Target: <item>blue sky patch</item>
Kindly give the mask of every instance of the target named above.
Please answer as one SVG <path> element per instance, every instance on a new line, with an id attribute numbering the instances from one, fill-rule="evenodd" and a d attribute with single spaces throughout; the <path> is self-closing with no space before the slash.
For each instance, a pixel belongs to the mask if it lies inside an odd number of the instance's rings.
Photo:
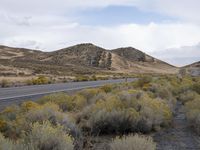
<path id="1" fill-rule="evenodd" d="M 80 14 L 76 14 L 77 20 L 80 24 L 91 25 L 110 25 L 125 24 L 130 23 L 143 24 L 147 24 L 151 22 L 159 22 L 172 21 L 175 19 L 173 18 L 155 13 L 151 12 L 145 12 L 138 9 L 134 7 L 128 6 L 110 6 L 102 9 L 97 9 L 87 10 L 80 12 L 78 13 Z"/>

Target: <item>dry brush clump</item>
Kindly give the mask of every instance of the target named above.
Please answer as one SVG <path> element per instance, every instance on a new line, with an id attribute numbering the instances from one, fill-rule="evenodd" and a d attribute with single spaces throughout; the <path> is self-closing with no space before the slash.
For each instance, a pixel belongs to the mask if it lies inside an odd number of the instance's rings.
<path id="1" fill-rule="evenodd" d="M 200 78 L 198 77 L 192 77 L 186 76 L 176 80 L 173 78 L 170 82 L 173 86 L 173 88 L 172 89 L 176 92 L 173 92 L 174 95 L 177 99 L 179 101 L 182 103 L 185 110 L 187 121 L 188 121 L 190 126 L 199 134 L 200 134 L 200 106 L 200 95 L 199 91 L 200 87 Z"/>
<path id="2" fill-rule="evenodd" d="M 199 98 L 193 99 L 195 100 L 190 101 L 185 104 L 186 115 L 191 127 L 195 130 L 196 130 L 197 133 L 200 134 L 200 96 L 199 94 Z"/>
<path id="3" fill-rule="evenodd" d="M 137 135 L 132 135 L 124 136 L 120 138 L 120 137 L 115 138 L 110 144 L 110 146 L 111 150 L 155 150 L 156 148 L 156 143 L 154 143 L 152 138 L 150 137 L 143 136 L 136 134 Z"/>
<path id="4" fill-rule="evenodd" d="M 31 131 L 27 132 L 24 135 L 24 136 L 16 141 L 5 138 L 1 133 L 0 136 L 0 149 L 5 150 L 73 150 L 74 148 L 73 142 L 73 138 L 68 134 L 65 131 L 61 125 L 54 126 L 49 122 L 44 122 L 41 124 L 37 122 L 31 125 Z"/>
<path id="5" fill-rule="evenodd" d="M 40 76 L 39 76 L 36 78 L 30 79 L 32 80 L 27 80 L 26 83 L 28 85 L 35 85 L 48 84 L 52 83 L 52 81 L 50 80 L 51 79 L 42 75 Z"/>
<path id="6" fill-rule="evenodd" d="M 149 132 L 170 124 L 172 115 L 171 111 L 169 107 L 165 101 L 160 99 L 153 99 L 141 91 L 136 91 L 133 94 L 131 90 L 130 93 L 126 93 L 126 96 L 121 94 L 117 95 L 108 94 L 106 98 L 97 100 L 95 103 L 85 108 L 80 114 L 78 118 L 78 123 L 83 129 L 91 132 L 95 134 L 100 134 L 98 133 L 105 134 L 118 133 L 123 134 L 121 133 L 136 132 Z"/>
<path id="7" fill-rule="evenodd" d="M 3 150 L 14 150 L 15 147 L 14 142 L 9 139 L 5 138 L 5 136 L 3 136 L 0 132 L 0 149 Z"/>
<path id="8" fill-rule="evenodd" d="M 73 108 L 72 98 L 66 94 L 64 93 L 55 93 L 57 94 L 52 94 L 45 96 L 41 98 L 37 101 L 38 103 L 43 104 L 50 102 L 57 104 L 60 108 L 61 109 L 64 111 L 71 111 Z"/>
<path id="9" fill-rule="evenodd" d="M 32 102 L 25 102 L 21 105 L 20 109 L 16 109 L 15 107 L 9 107 L 4 110 L 1 114 L 0 117 L 0 121 L 1 131 L 5 136 L 15 140 L 24 136 L 24 132 L 30 132 L 31 125 L 37 122 L 42 124 L 42 123 L 46 121 L 50 122 L 53 126 L 61 125 L 65 131 L 67 133 L 74 137 L 75 141 L 82 137 L 81 133 L 79 129 L 74 122 L 70 114 L 64 113 L 60 110 L 58 105 L 49 102 L 42 105 Z"/>
<path id="10" fill-rule="evenodd" d="M 4 88 L 9 87 L 10 83 L 8 80 L 4 79 L 2 79 L 0 83 L 1 87 Z"/>
<path id="11" fill-rule="evenodd" d="M 190 101 L 194 101 L 192 100 L 196 99 L 200 98 L 200 95 L 194 91 L 190 90 L 183 92 L 179 95 L 178 99 L 184 104 Z"/>
<path id="12" fill-rule="evenodd" d="M 39 150 L 73 150 L 74 148 L 73 142 L 73 138 L 68 134 L 66 132 L 62 126 L 60 125 L 54 126 L 49 122 L 43 122 L 42 124 L 38 123 L 36 123 L 32 124 L 32 129 L 30 133 L 28 133 L 28 135 L 24 137 L 23 142 L 26 148 L 27 147 L 28 149 Z"/>

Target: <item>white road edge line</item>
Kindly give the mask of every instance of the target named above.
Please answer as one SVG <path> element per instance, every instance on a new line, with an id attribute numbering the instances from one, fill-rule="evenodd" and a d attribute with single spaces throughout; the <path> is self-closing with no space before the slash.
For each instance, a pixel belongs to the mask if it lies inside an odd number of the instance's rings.
<path id="1" fill-rule="evenodd" d="M 46 92 L 31 94 L 23 95 L 10 97 L 0 98 L 0 101 L 3 100 L 11 99 L 25 97 L 33 96 L 47 94 L 60 92 L 69 91 L 83 89 L 88 88 L 99 87 L 104 85 L 95 85 L 93 86 L 87 86 L 81 87 L 73 88 L 62 90 L 58 90 Z"/>

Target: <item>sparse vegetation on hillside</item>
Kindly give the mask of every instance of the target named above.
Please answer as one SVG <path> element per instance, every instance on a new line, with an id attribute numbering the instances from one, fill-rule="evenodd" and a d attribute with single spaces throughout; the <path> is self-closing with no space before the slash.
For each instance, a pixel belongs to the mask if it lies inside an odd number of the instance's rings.
<path id="1" fill-rule="evenodd" d="M 178 70 L 177 68 L 170 65 L 157 59 L 147 55 L 141 51 L 134 48 L 121 48 L 114 50 L 107 50 L 103 48 L 87 43 L 89 44 L 81 44 L 66 48 L 57 51 L 51 52 L 45 52 L 33 50 L 14 48 L 3 46 L 0 47 L 0 66 L 3 66 L 0 72 L 0 76 L 21 76 L 28 75 L 30 76 L 44 74 L 48 75 L 48 74 L 60 76 L 75 75 L 83 75 L 103 73 L 133 73 L 131 72 L 140 73 L 169 73 L 175 74 Z"/>

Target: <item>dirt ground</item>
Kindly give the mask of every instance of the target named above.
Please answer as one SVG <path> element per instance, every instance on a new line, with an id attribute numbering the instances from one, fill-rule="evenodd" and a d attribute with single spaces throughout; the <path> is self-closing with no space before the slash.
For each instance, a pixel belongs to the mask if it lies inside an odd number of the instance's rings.
<path id="1" fill-rule="evenodd" d="M 200 150 L 200 137 L 193 131 L 192 131 L 187 122 L 186 117 L 184 113 L 183 104 L 182 106 L 181 102 L 177 102 L 174 116 L 173 123 L 172 127 L 170 128 L 154 134 L 154 139 L 157 144 L 157 150 Z"/>

